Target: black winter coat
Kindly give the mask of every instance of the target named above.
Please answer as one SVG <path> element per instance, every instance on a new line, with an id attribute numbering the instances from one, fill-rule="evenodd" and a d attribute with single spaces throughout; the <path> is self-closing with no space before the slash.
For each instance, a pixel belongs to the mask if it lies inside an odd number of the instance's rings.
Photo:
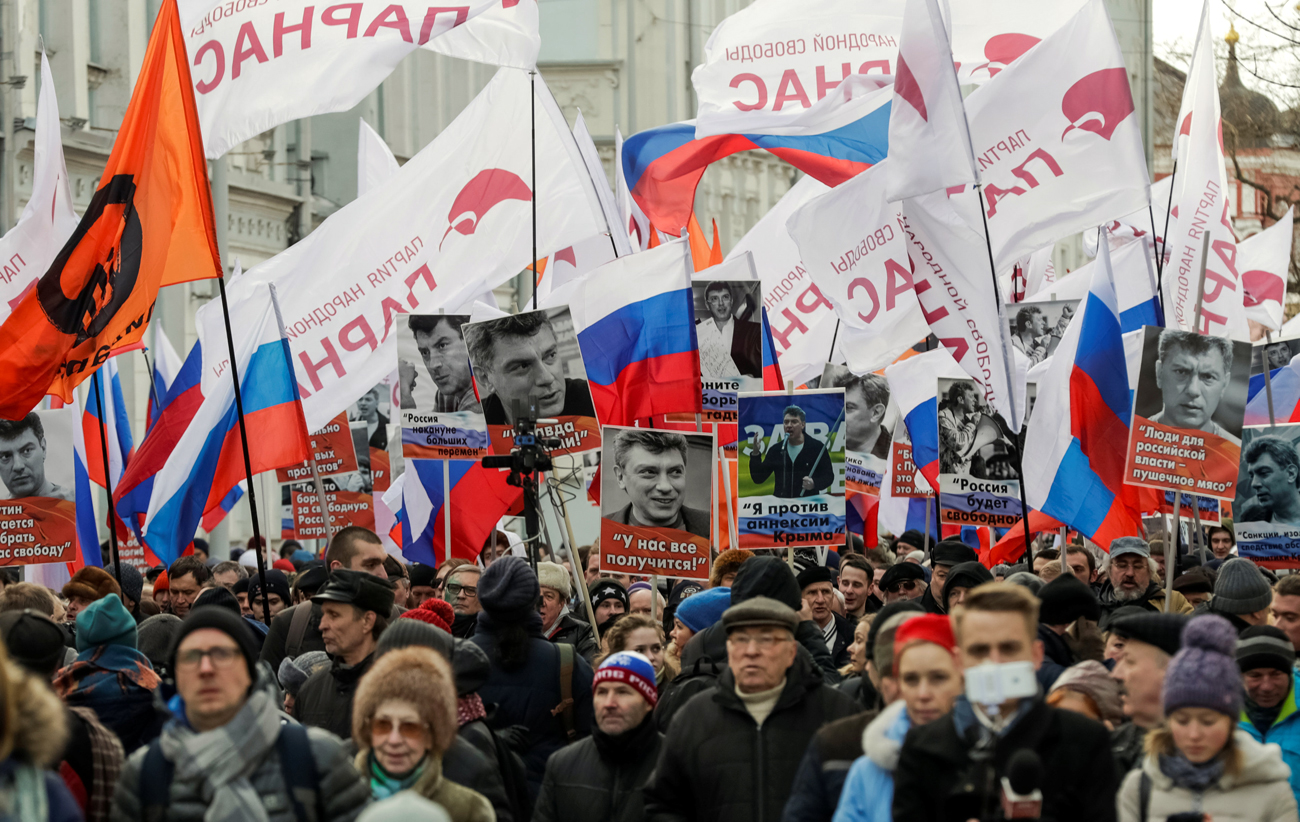
<path id="1" fill-rule="evenodd" d="M 514 822 L 501 776 L 494 759 L 490 761 L 472 742 L 458 734 L 443 757 L 443 776 L 450 781 L 475 791 L 487 798 L 492 805 L 496 814 L 497 822 Z"/>
<path id="2" fill-rule="evenodd" d="M 1039 701 L 995 743 L 990 774 L 987 766 L 973 763 L 971 752 L 980 726 L 972 727 L 969 739 L 960 737 L 952 715 L 908 731 L 895 772 L 893 818 L 913 822 L 946 822 L 951 819 L 990 818 L 993 806 L 1001 802 L 1000 781 L 1012 752 L 1028 747 L 1039 755 L 1046 775 L 1070 775 L 1066 778 L 1044 778 L 1042 818 L 1062 822 L 1113 822 L 1116 818 L 1116 796 L 1119 785 L 1108 733 L 1103 725 L 1076 713 L 1055 709 Z"/>
<path id="3" fill-rule="evenodd" d="M 653 720 L 648 717 L 641 727 L 628 732 L 633 738 L 618 762 L 603 755 L 594 735 L 555 752 L 548 761 L 540 793 L 533 812 L 532 822 L 640 822 L 645 818 L 643 788 L 653 772 L 661 751 L 662 737 L 653 727 Z"/>
<path id="4" fill-rule="evenodd" d="M 294 704 L 294 716 L 304 725 L 324 728 L 344 740 L 352 740 L 352 726 L 353 702 L 358 683 L 374 662 L 374 653 L 353 667 L 343 666 L 340 660 L 335 659 L 331 668 L 319 671 L 310 677 L 300 688 Z"/>
<path id="5" fill-rule="evenodd" d="M 825 443 L 810 436 L 805 436 L 803 447 L 792 462 L 787 453 L 788 440 L 783 439 L 761 456 L 752 455 L 749 464 L 751 481 L 760 486 L 775 475 L 775 487 L 772 495 L 781 498 L 809 497 L 828 492 L 834 481 L 834 470 Z M 802 479 L 811 476 L 814 488 L 808 492 L 803 489 Z"/>
<path id="6" fill-rule="evenodd" d="M 584 657 L 594 669 L 595 659 L 600 651 L 600 646 L 590 625 L 577 619 L 570 614 L 565 614 L 560 618 L 558 628 L 548 637 L 551 642 L 563 642 L 573 646 L 578 654 Z"/>
<path id="7" fill-rule="evenodd" d="M 796 776 L 783 816 L 783 822 L 831 822 L 850 768 L 855 760 L 863 754 L 863 734 L 866 728 L 878 715 L 878 710 L 869 710 L 833 722 L 818 730 L 808 747 Z"/>
<path id="8" fill-rule="evenodd" d="M 719 679 L 717 689 L 696 696 L 683 707 L 669 729 L 654 776 L 646 789 L 646 817 L 655 822 L 780 822 L 800 762 L 812 736 L 823 725 L 859 711 L 853 699 L 824 684 L 820 672 L 800 655 L 787 672 L 786 684 L 772 712 L 760 728 L 735 692 L 735 677 L 728 669 Z"/>

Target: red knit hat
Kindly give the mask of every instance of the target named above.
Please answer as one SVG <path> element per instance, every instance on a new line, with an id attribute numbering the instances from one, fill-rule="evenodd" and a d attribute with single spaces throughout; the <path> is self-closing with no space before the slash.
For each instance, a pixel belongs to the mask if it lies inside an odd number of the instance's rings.
<path id="1" fill-rule="evenodd" d="M 429 597 L 417 608 L 408 610 L 401 615 L 402 618 L 416 619 L 439 628 L 450 634 L 455 615 L 451 605 L 444 600 L 434 597 Z"/>
<path id="2" fill-rule="evenodd" d="M 296 573 L 296 569 L 293 564 L 289 559 L 282 558 L 276 560 L 272 565 L 273 570 L 274 569 L 280 570 L 288 574 Z"/>
<path id="3" fill-rule="evenodd" d="M 163 570 L 155 580 L 152 591 L 157 592 L 166 590 L 169 591 L 169 580 L 167 571 Z"/>
<path id="4" fill-rule="evenodd" d="M 896 630 L 894 639 L 893 658 L 893 674 L 897 677 L 899 661 L 904 650 L 912 644 L 927 642 L 935 644 L 949 651 L 955 650 L 956 644 L 949 616 L 934 614 L 926 614 L 906 620 Z"/>

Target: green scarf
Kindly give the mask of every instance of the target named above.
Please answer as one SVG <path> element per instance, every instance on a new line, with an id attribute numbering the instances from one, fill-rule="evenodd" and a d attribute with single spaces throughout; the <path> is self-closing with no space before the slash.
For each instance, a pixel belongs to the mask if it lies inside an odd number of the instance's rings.
<path id="1" fill-rule="evenodd" d="M 385 799 L 402 790 L 411 788 L 421 775 L 427 761 L 427 754 L 410 773 L 400 777 L 389 774 L 378 761 L 372 749 L 369 759 L 370 763 L 370 784 L 372 795 L 375 800 Z"/>

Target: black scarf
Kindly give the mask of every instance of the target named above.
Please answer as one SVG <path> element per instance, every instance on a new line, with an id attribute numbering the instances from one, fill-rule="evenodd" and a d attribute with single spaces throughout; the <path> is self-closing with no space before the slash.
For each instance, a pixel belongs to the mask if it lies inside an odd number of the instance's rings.
<path id="1" fill-rule="evenodd" d="M 1261 735 L 1265 735 L 1276 720 L 1281 711 L 1286 699 L 1279 700 L 1278 704 L 1271 708 L 1266 708 L 1258 705 L 1247 694 L 1243 700 L 1244 710 L 1251 722 L 1259 731 Z"/>
<path id="2" fill-rule="evenodd" d="M 658 732 L 651 711 L 636 728 L 617 735 L 606 734 L 597 727 L 592 728 L 592 738 L 602 759 L 615 765 L 620 765 L 635 761 L 648 753 Z"/>

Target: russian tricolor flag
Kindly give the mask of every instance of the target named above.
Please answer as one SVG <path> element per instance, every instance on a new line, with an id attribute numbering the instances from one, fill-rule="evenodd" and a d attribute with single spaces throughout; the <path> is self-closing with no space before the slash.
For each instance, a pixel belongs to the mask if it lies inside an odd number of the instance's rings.
<path id="1" fill-rule="evenodd" d="M 201 406 L 155 479 L 143 529 L 145 541 L 164 563 L 174 561 L 192 540 L 204 513 L 218 506 L 246 474 L 232 379 L 227 358 L 213 357 L 203 367 L 211 371 Z M 261 301 L 260 310 L 231 311 L 236 316 L 258 319 L 241 327 L 236 343 L 236 354 L 251 466 L 254 474 L 304 462 L 309 456 L 309 439 L 289 349 L 269 288 L 249 291 L 246 299 Z M 219 311 L 214 301 L 199 311 Z M 205 317 L 199 316 L 199 326 L 203 329 Z M 208 340 L 208 345 L 217 346 L 217 340 Z M 207 318 L 211 328 L 219 326 Z"/>
<path id="2" fill-rule="evenodd" d="M 201 528 L 205 531 L 211 533 L 225 518 L 246 492 L 247 480 L 241 480 L 222 500 L 217 506 L 204 513 L 201 522 Z"/>
<path id="3" fill-rule="evenodd" d="M 86 383 L 89 387 L 82 422 L 82 429 L 87 471 L 90 481 L 101 487 L 106 487 L 103 442 L 107 441 L 109 469 L 113 486 L 117 486 L 134 453 L 134 447 L 116 359 L 110 357 L 95 376 Z M 104 440 L 101 439 L 101 409 L 103 414 Z"/>
<path id="4" fill-rule="evenodd" d="M 120 483 L 114 485 L 114 505 L 119 516 L 143 543 L 142 524 L 149 507 L 155 477 L 163 468 L 203 402 L 201 386 L 202 358 L 202 344 L 196 344 L 172 381 L 166 394 L 161 396 L 161 407 L 143 442 L 123 474 Z"/>
<path id="5" fill-rule="evenodd" d="M 763 307 L 761 316 L 762 326 L 762 364 L 763 386 L 765 391 L 778 390 L 784 390 L 785 384 L 772 334 L 766 307 Z"/>
<path id="6" fill-rule="evenodd" d="M 184 365 L 160 325 L 155 324 L 154 333 L 155 340 L 153 352 L 154 356 L 152 377 L 153 385 L 148 397 L 146 433 L 151 429 L 162 408 L 155 408 L 155 392 L 160 404 L 165 404 L 165 398 Z"/>
<path id="7" fill-rule="evenodd" d="M 1026 437 L 1025 452 L 1035 456 L 1024 463 L 1025 493 L 1032 508 L 1077 530 L 1107 550 L 1113 538 L 1143 533 L 1136 489 L 1123 483 L 1125 456 L 1131 424 L 1131 397 L 1118 300 L 1112 278 L 1108 243 L 1102 240 L 1089 291 L 1076 317 L 1069 325 L 1050 366 L 1039 381 L 1037 400 Z"/>
<path id="8" fill-rule="evenodd" d="M 615 260 L 594 270 L 555 295 L 568 299 L 598 420 L 604 425 L 634 425 L 636 420 L 669 413 L 696 413 L 701 411 L 701 376 L 692 300 L 691 279 L 692 265 L 686 241 L 676 240 L 650 250 Z"/>
<path id="9" fill-rule="evenodd" d="M 1284 424 L 1300 421 L 1300 357 L 1296 357 L 1286 366 L 1270 371 L 1273 410 L 1275 423 Z M 1244 425 L 1270 425 L 1268 402 L 1269 398 L 1263 373 L 1250 376 Z"/>
<path id="10" fill-rule="evenodd" d="M 87 468 L 87 460 L 83 429 L 74 427 L 73 433 L 75 502 L 76 506 L 76 527 L 80 562 L 68 564 L 72 573 L 84 565 L 102 567 L 102 558 L 99 548 L 98 529 L 94 508 L 94 493 Z M 71 407 L 76 412 L 78 403 L 74 392 L 73 401 L 65 404 L 56 396 L 50 396 L 51 408 Z"/>
<path id="11" fill-rule="evenodd" d="M 516 511 L 522 500 L 522 489 L 507 484 L 508 473 L 494 469 L 486 469 L 475 460 L 407 460 L 402 482 L 402 507 L 399 513 L 402 553 L 406 560 L 436 566 L 445 561 L 448 505 L 452 514 L 450 556 L 473 560 L 477 558 L 500 518 Z"/>
<path id="12" fill-rule="evenodd" d="M 1164 326 L 1163 315 L 1156 294 L 1156 283 L 1147 244 L 1140 239 L 1125 244 L 1111 251 L 1111 280 L 1117 300 L 1121 329 L 1125 333 L 1142 329 L 1146 326 Z M 1043 289 L 1025 301 L 1030 303 L 1054 300 L 1086 300 L 1095 270 L 1102 265 L 1099 257 L 1069 275 Z"/>
<path id="13" fill-rule="evenodd" d="M 696 188 L 708 165 L 736 152 L 763 149 L 829 186 L 837 185 L 884 159 L 887 154 L 890 94 L 879 95 L 880 105 L 861 118 L 825 132 L 792 135 L 727 134 L 696 138 L 694 120 L 657 127 L 636 133 L 622 142 L 622 171 L 632 198 L 657 230 L 675 235 L 688 225 L 692 210 Z"/>
<path id="14" fill-rule="evenodd" d="M 939 378 L 963 379 L 969 377 L 943 345 L 935 349 L 912 356 L 888 366 L 885 370 L 885 376 L 890 386 L 891 398 L 898 406 L 911 441 L 913 462 L 933 490 L 939 488 L 939 445 L 937 383 Z M 923 507 L 921 517 L 924 522 Z"/>

